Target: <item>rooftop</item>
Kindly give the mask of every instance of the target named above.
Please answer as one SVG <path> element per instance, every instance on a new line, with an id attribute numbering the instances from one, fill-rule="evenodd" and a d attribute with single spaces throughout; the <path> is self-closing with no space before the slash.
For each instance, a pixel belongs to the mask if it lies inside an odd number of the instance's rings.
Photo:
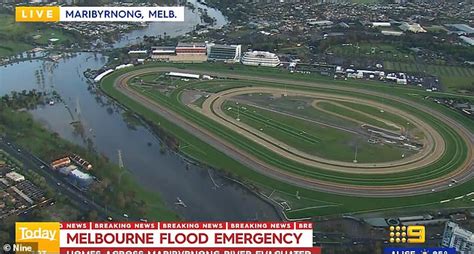
<path id="1" fill-rule="evenodd" d="M 189 42 L 191 43 L 183 42 L 179 42 L 177 46 L 178 47 L 193 47 L 191 48 L 198 47 L 206 47 L 206 43 L 202 42 Z"/>

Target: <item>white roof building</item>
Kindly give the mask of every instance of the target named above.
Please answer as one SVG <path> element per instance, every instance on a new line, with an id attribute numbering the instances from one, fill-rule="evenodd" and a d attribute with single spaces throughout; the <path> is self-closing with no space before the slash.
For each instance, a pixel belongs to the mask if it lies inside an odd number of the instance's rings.
<path id="1" fill-rule="evenodd" d="M 135 65 L 131 64 L 123 64 L 118 66 L 114 69 L 117 70 L 125 68 L 132 67 Z"/>
<path id="2" fill-rule="evenodd" d="M 446 24 L 446 26 L 449 26 L 454 28 L 459 31 L 461 31 L 466 34 L 473 34 L 474 32 L 474 28 L 466 24 Z"/>
<path id="3" fill-rule="evenodd" d="M 164 46 L 154 46 L 156 47 L 152 47 L 151 50 L 152 54 L 175 54 L 176 52 L 176 47 Z"/>
<path id="4" fill-rule="evenodd" d="M 442 246 L 446 247 L 455 248 L 457 252 L 464 253 L 474 253 L 474 234 L 467 230 L 462 228 L 457 224 L 453 222 L 447 222 L 445 228 L 442 242 Z"/>
<path id="5" fill-rule="evenodd" d="M 105 71 L 97 76 L 98 77 L 94 78 L 94 81 L 97 82 L 101 81 L 102 78 L 111 73 L 115 70 L 112 69 L 108 69 L 110 70 Z"/>
<path id="6" fill-rule="evenodd" d="M 372 22 L 372 27 L 390 27 L 391 25 L 391 23 L 389 22 Z"/>
<path id="7" fill-rule="evenodd" d="M 170 72 L 166 74 L 167 76 L 183 78 L 187 78 L 198 79 L 200 78 L 200 75 L 196 74 L 185 73 L 175 72 Z"/>
<path id="8" fill-rule="evenodd" d="M 469 37 L 463 36 L 458 37 L 463 41 L 471 46 L 474 46 L 474 39 L 473 39 Z"/>
<path id="9" fill-rule="evenodd" d="M 146 54 L 149 52 L 146 50 L 131 50 L 127 53 L 130 54 Z"/>
<path id="10" fill-rule="evenodd" d="M 386 30 L 382 30 L 381 32 L 383 35 L 396 36 L 400 36 L 404 34 L 403 32 L 399 31 Z"/>
<path id="11" fill-rule="evenodd" d="M 309 19 L 307 19 L 307 23 L 308 25 L 323 26 L 330 26 L 334 24 L 332 21 L 326 20 Z"/>
<path id="12" fill-rule="evenodd" d="M 7 179 L 8 179 L 14 182 L 20 182 L 25 180 L 25 177 L 22 175 L 16 172 L 12 171 L 10 172 L 5 175 Z"/>
<path id="13" fill-rule="evenodd" d="M 80 179 L 86 180 L 88 179 L 92 179 L 92 177 L 88 174 L 81 171 L 77 169 L 76 169 L 72 171 L 71 170 L 70 174 Z"/>
<path id="14" fill-rule="evenodd" d="M 281 63 L 277 55 L 276 54 L 264 51 L 253 51 L 251 52 L 247 52 L 243 55 L 242 60 L 242 64 L 246 65 L 257 66 L 275 67 L 279 65 Z"/>
<path id="15" fill-rule="evenodd" d="M 405 31 L 409 31 L 415 33 L 423 33 L 427 32 L 420 24 L 416 23 L 408 24 L 410 23 L 404 22 L 398 27 L 402 30 Z"/>

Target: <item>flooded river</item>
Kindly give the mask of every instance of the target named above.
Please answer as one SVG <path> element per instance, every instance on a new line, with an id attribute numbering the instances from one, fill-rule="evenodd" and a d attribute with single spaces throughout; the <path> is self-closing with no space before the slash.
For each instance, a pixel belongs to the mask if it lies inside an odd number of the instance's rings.
<path id="1" fill-rule="evenodd" d="M 186 162 L 179 156 L 168 151 L 164 154 L 160 152 L 160 140 L 144 126 L 130 126 L 123 115 L 123 110 L 104 96 L 99 95 L 90 89 L 82 73 L 88 69 L 100 69 L 108 60 L 100 54 L 80 53 L 67 59 L 62 59 L 57 63 L 40 60 L 26 61 L 0 67 L 0 95 L 16 91 L 35 89 L 48 92 L 56 91 L 65 102 L 44 106 L 32 111 L 33 116 L 45 126 L 67 140 L 83 146 L 87 146 L 86 139 L 100 153 L 106 156 L 112 161 L 118 163 L 121 152 L 124 165 L 144 188 L 159 193 L 170 209 L 175 211 L 187 220 L 278 220 L 279 216 L 273 207 L 243 187 L 206 168 L 195 166 L 186 167 Z M 124 46 L 134 41 L 130 38 L 140 37 L 145 34 L 161 34 L 165 32 L 171 36 L 181 35 L 192 30 L 199 20 L 197 13 L 191 14 L 189 9 L 186 21 L 179 26 L 172 24 L 151 24 L 148 28 L 132 32 L 124 37 L 116 46 Z M 216 17 L 217 25 L 222 25 L 226 22 L 220 11 L 209 9 L 209 15 Z M 82 136 L 76 132 L 70 122 L 81 120 L 85 131 Z M 178 196 L 186 204 L 187 208 L 175 205 Z"/>

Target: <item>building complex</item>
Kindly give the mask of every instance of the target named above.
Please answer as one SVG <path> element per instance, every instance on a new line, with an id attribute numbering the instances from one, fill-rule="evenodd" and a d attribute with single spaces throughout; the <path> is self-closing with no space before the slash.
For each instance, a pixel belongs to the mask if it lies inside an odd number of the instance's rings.
<path id="1" fill-rule="evenodd" d="M 232 45 L 212 44 L 208 44 L 208 60 L 211 61 L 218 61 L 231 62 L 236 63 L 240 61 L 241 55 L 241 45 Z"/>
<path id="2" fill-rule="evenodd" d="M 275 67 L 277 66 L 281 63 L 278 56 L 276 54 L 264 51 L 250 51 L 252 52 L 247 52 L 243 55 L 242 60 L 242 64 L 246 65 L 257 66 Z"/>
<path id="3" fill-rule="evenodd" d="M 457 224 L 453 222 L 447 222 L 445 228 L 442 242 L 442 246 L 446 247 L 455 248 L 457 252 L 464 253 L 474 253 L 474 233 L 462 228 Z"/>
<path id="4" fill-rule="evenodd" d="M 238 63 L 240 62 L 245 65 L 275 67 L 280 65 L 280 59 L 276 54 L 264 51 L 255 51 L 245 52 L 242 57 L 242 45 L 230 45 L 201 42 L 180 42 L 175 46 L 157 46 L 151 47 L 149 54 L 149 58 L 154 61 L 175 62 L 194 62 L 219 61 L 229 63 Z M 129 55 L 133 56 L 138 54 L 142 55 L 145 50 L 129 50 Z"/>
<path id="5" fill-rule="evenodd" d="M 175 62 L 203 62 L 207 61 L 207 47 L 205 43 L 184 43 L 180 42 L 176 47 L 170 46 L 160 46 L 152 47 L 150 56 L 152 60 L 160 61 Z"/>

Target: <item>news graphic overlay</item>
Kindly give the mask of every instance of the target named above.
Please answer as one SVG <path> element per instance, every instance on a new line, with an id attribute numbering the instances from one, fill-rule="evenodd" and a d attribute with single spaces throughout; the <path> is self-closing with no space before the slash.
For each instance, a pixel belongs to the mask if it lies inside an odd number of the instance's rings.
<path id="1" fill-rule="evenodd" d="M 455 254 L 457 253 L 455 249 L 453 248 L 385 248 L 383 253 L 386 254 Z"/>
<path id="2" fill-rule="evenodd" d="M 114 253 L 121 252 L 156 254 L 170 253 L 177 254 L 197 254 L 201 253 L 224 254 L 321 254 L 321 249 L 313 246 L 313 224 L 309 222 L 156 222 L 152 223 L 144 222 L 73 222 L 51 223 L 31 223 L 17 223 L 16 228 L 17 243 L 37 244 L 36 253 Z"/>
<path id="3" fill-rule="evenodd" d="M 15 225 L 15 236 L 16 242 L 11 246 L 9 251 L 13 251 L 19 253 L 59 253 L 60 249 L 60 223 L 56 222 L 17 222 Z M 4 251 L 6 251 L 4 245 L 3 247 Z"/>
<path id="4" fill-rule="evenodd" d="M 426 233 L 425 226 L 390 226 L 389 231 L 390 231 L 389 235 L 390 237 L 389 239 L 390 243 L 405 243 L 418 244 L 425 243 L 426 237 Z"/>
<path id="5" fill-rule="evenodd" d="M 425 226 L 417 225 L 411 226 L 389 226 L 389 239 L 390 243 L 396 243 L 394 244 L 405 246 L 403 247 L 390 247 L 384 248 L 384 254 L 456 254 L 456 250 L 453 248 L 446 248 L 438 247 L 434 248 L 430 247 L 418 247 L 426 242 L 426 230 Z M 414 243 L 415 243 L 417 247 L 412 247 Z"/>
<path id="6" fill-rule="evenodd" d="M 184 21 L 184 7 L 81 7 L 59 6 L 43 6 L 39 7 L 27 6 L 20 6 L 15 8 L 15 18 L 16 22 L 180 22 Z"/>

